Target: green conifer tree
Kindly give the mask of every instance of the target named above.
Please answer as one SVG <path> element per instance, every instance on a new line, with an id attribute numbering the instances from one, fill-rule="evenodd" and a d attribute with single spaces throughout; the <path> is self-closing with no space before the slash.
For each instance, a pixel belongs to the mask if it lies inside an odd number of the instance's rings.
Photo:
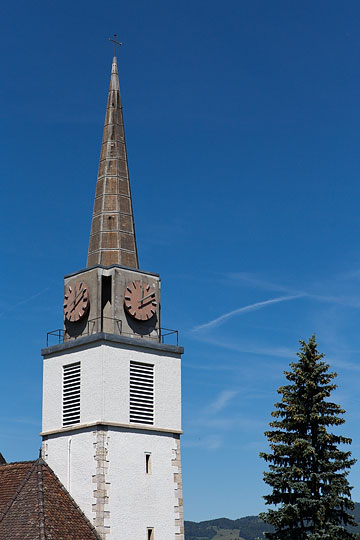
<path id="1" fill-rule="evenodd" d="M 276 529 L 274 533 L 265 533 L 266 538 L 273 540 L 353 540 L 357 536 L 345 530 L 347 525 L 357 525 L 350 512 L 354 507 L 351 497 L 351 487 L 348 482 L 347 477 L 350 467 L 357 461 L 351 458 L 351 452 L 342 450 L 338 445 L 351 444 L 351 439 L 330 432 L 327 428 L 341 425 L 346 421 L 341 417 L 345 412 L 340 406 L 328 400 L 331 394 L 338 386 L 332 382 L 337 374 L 328 372 L 329 365 L 322 361 L 324 355 L 318 352 L 314 335 L 308 342 L 300 341 L 301 346 L 298 355 L 298 361 L 290 364 L 291 371 L 286 371 L 285 375 L 290 384 L 279 388 L 278 393 L 282 396 L 281 401 L 275 404 L 275 410 L 271 413 L 275 420 L 270 423 L 271 431 L 264 432 L 270 442 L 271 453 L 263 453 L 259 455 L 269 463 L 269 471 L 264 473 L 264 480 L 272 489 L 272 493 L 264 497 L 266 504 L 275 505 L 277 509 L 271 509 L 259 516 Z"/>

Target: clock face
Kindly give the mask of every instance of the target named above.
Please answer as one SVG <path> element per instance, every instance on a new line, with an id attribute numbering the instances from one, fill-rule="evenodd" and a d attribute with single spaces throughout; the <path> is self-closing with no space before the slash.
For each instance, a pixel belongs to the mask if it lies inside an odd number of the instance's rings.
<path id="1" fill-rule="evenodd" d="M 145 281 L 141 280 L 131 282 L 126 286 L 124 296 L 124 304 L 127 311 L 135 320 L 144 321 L 151 319 L 155 315 L 157 303 L 156 300 L 156 293 L 154 287 L 150 285 Z"/>
<path id="2" fill-rule="evenodd" d="M 77 322 L 81 320 L 86 314 L 89 308 L 90 302 L 89 293 L 87 285 L 83 282 L 76 282 L 66 287 L 64 299 L 64 316 L 67 321 L 72 322 Z"/>

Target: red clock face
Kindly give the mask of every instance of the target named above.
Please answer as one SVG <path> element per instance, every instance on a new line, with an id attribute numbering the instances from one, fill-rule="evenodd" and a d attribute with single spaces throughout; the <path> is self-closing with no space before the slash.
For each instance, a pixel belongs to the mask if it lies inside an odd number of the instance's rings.
<path id="1" fill-rule="evenodd" d="M 126 287 L 124 295 L 124 300 L 125 308 L 130 315 L 135 319 L 141 321 L 145 321 L 150 319 L 155 315 L 157 303 L 156 300 L 156 293 L 154 287 L 142 280 L 130 282 Z"/>
<path id="2" fill-rule="evenodd" d="M 64 316 L 67 321 L 72 322 L 77 322 L 81 320 L 86 314 L 89 308 L 90 303 L 89 294 L 88 288 L 84 282 L 76 282 L 66 287 L 64 299 Z"/>

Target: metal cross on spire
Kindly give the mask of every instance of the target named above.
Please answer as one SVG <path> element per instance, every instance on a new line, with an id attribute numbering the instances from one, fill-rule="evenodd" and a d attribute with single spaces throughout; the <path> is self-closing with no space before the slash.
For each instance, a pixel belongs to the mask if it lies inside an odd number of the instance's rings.
<path id="1" fill-rule="evenodd" d="M 109 41 L 112 41 L 114 44 L 114 55 L 116 58 L 116 45 L 119 45 L 120 46 L 124 44 L 122 42 L 118 42 L 116 38 L 117 38 L 117 34 L 114 34 L 114 39 L 110 38 L 109 37 Z"/>

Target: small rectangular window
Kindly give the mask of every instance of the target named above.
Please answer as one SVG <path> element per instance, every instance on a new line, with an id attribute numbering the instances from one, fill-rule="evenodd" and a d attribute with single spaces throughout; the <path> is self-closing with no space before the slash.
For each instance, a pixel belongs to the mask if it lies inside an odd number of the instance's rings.
<path id="1" fill-rule="evenodd" d="M 148 528 L 147 531 L 147 540 L 154 540 L 154 529 L 152 528 Z"/>
<path id="2" fill-rule="evenodd" d="M 133 423 L 147 424 L 152 425 L 154 422 L 154 365 L 130 361 L 130 422 Z"/>
<path id="3" fill-rule="evenodd" d="M 151 454 L 150 453 L 146 453 L 145 456 L 145 466 L 146 474 L 151 475 L 152 471 L 151 456 Z"/>
<path id="4" fill-rule="evenodd" d="M 66 427 L 80 422 L 80 386 L 81 380 L 80 361 L 75 363 L 63 366 L 63 409 L 62 413 L 63 419 L 63 426 Z"/>

